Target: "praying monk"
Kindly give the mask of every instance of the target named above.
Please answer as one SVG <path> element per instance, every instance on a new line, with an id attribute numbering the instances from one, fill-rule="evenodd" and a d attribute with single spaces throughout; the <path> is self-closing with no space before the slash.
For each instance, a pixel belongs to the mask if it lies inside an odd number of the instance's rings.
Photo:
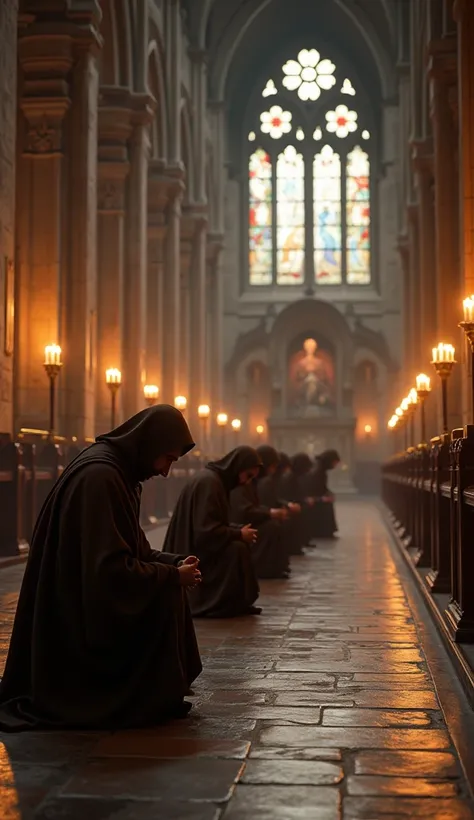
<path id="1" fill-rule="evenodd" d="M 280 480 L 280 492 L 284 500 L 288 503 L 297 503 L 301 508 L 301 532 L 303 544 L 308 545 L 312 537 L 311 526 L 312 528 L 312 509 L 315 503 L 315 499 L 306 493 L 306 477 L 313 465 L 311 459 L 306 453 L 300 452 L 290 458 L 289 463 L 290 469 L 285 471 Z"/>
<path id="2" fill-rule="evenodd" d="M 262 445 L 256 449 L 262 463 L 262 467 L 257 482 L 258 495 L 261 503 L 270 508 L 276 508 L 287 512 L 280 524 L 286 549 L 288 555 L 295 555 L 302 554 L 303 538 L 301 515 L 302 508 L 299 503 L 282 500 L 279 485 L 281 476 L 287 471 L 291 471 L 290 461 L 286 455 L 278 452 L 269 445 Z"/>
<path id="3" fill-rule="evenodd" d="M 139 412 L 119 427 L 100 437 L 68 465 L 45 501 L 35 527 L 17 609 L 4 677 L 0 686 L 0 730 L 9 731 L 36 728 L 114 729 L 152 725 L 169 718 L 184 716 L 190 707 L 183 698 L 202 668 L 185 589 L 200 583 L 198 560 L 192 556 L 169 555 L 152 550 L 139 523 L 141 482 L 156 476 L 167 476 L 171 465 L 195 445 L 182 413 L 171 406 L 159 405 Z"/>
<path id="4" fill-rule="evenodd" d="M 165 538 L 164 547 L 168 552 L 195 555 L 199 558 L 202 575 L 202 583 L 188 593 L 193 616 L 218 618 L 260 614 L 261 608 L 254 605 L 259 593 L 259 587 L 252 560 L 250 546 L 256 542 L 257 532 L 251 526 L 232 524 L 230 518 L 229 496 L 234 488 L 254 478 L 258 471 L 260 460 L 255 450 L 241 445 L 218 461 L 210 462 L 202 471 L 191 478 L 180 494 Z"/>
<path id="5" fill-rule="evenodd" d="M 232 490 L 230 497 L 231 520 L 242 525 L 248 522 L 258 530 L 256 542 L 250 546 L 257 577 L 261 579 L 280 578 L 288 578 L 290 570 L 287 547 L 285 541 L 285 533 L 283 527 L 289 517 L 287 509 L 276 504 L 272 506 L 265 505 L 259 495 L 257 481 L 257 476 L 245 484 L 241 484 Z M 259 474 L 265 469 L 261 461 Z"/>

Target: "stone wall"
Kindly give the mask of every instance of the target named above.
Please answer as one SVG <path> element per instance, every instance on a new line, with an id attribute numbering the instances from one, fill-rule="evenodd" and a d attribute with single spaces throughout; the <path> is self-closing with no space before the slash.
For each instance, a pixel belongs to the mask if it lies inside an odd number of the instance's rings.
<path id="1" fill-rule="evenodd" d="M 15 166 L 16 100 L 16 65 L 18 0 L 3 0 L 0 4 L 0 138 L 0 432 L 10 432 L 12 428 L 12 355 L 5 355 L 5 301 L 7 260 L 14 261 L 14 220 Z"/>

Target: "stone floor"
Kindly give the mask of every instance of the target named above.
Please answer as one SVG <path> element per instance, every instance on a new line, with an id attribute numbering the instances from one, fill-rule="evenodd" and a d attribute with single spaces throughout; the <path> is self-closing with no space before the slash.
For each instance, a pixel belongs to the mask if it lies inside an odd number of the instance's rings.
<path id="1" fill-rule="evenodd" d="M 399 563 L 376 507 L 360 501 L 340 505 L 342 539 L 336 544 L 326 544 L 293 561 L 292 580 L 262 583 L 262 617 L 197 623 L 205 670 L 196 685 L 192 718 L 149 731 L 108 734 L 34 734 L 0 737 L 0 819 L 5 820 L 230 820 L 387 820 L 391 818 L 435 818 L 439 820 L 468 820 L 474 813 L 468 790 L 438 699 L 414 618 L 399 572 Z M 0 571 L 0 650 L 4 659 L 23 568 L 14 566 Z"/>

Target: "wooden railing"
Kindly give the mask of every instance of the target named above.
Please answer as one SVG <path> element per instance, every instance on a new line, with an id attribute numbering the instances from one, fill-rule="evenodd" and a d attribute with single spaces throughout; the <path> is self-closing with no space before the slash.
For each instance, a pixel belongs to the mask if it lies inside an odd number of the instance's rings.
<path id="1" fill-rule="evenodd" d="M 8 436 L 0 436 L 0 557 L 12 556 L 27 552 L 36 520 L 41 507 L 54 484 L 66 466 L 87 446 L 88 442 L 69 442 L 64 439 L 52 441 L 40 431 L 21 433 L 17 441 L 10 440 Z M 190 455 L 181 460 L 173 469 L 168 480 L 159 479 L 147 481 L 143 486 L 141 513 L 142 525 L 152 525 L 169 517 L 173 510 L 180 492 L 189 477 L 202 467 L 202 459 L 198 456 Z"/>
<path id="2" fill-rule="evenodd" d="M 430 446 L 420 445 L 394 457 L 384 465 L 382 472 L 382 495 L 399 538 L 417 568 L 427 591 L 438 607 L 447 633 L 455 644 L 474 643 L 474 425 L 431 440 Z"/>

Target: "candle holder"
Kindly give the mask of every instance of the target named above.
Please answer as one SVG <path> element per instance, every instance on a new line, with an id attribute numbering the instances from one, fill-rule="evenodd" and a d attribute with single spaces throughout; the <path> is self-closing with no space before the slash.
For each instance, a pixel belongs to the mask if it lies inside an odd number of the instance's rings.
<path id="1" fill-rule="evenodd" d="M 54 344 L 44 347 L 45 359 L 43 365 L 46 373 L 49 379 L 49 435 L 50 439 L 54 439 L 55 429 L 55 387 L 57 378 L 63 365 L 61 358 L 61 346 Z"/>
<path id="2" fill-rule="evenodd" d="M 143 389 L 146 404 L 150 407 L 156 405 L 159 395 L 159 387 L 156 385 L 145 385 Z"/>
<path id="3" fill-rule="evenodd" d="M 429 377 L 424 374 L 419 374 L 416 378 L 416 390 L 420 406 L 421 428 L 421 443 L 426 444 L 426 425 L 425 402 L 431 391 L 431 381 Z"/>
<path id="4" fill-rule="evenodd" d="M 472 411 L 474 414 L 474 295 L 472 295 L 463 301 L 464 319 L 458 326 L 462 329 L 470 345 L 471 357 L 471 387 L 472 407 Z"/>
<path id="5" fill-rule="evenodd" d="M 110 392 L 111 398 L 111 429 L 114 429 L 116 424 L 116 398 L 122 382 L 122 376 L 121 371 L 116 368 L 111 368 L 106 371 L 106 382 Z"/>
<path id="6" fill-rule="evenodd" d="M 210 414 L 210 408 L 208 404 L 203 404 L 198 407 L 197 413 L 202 427 L 202 448 L 204 453 L 207 454 L 208 448 L 208 425 Z"/>
<path id="7" fill-rule="evenodd" d="M 226 448 L 226 429 L 228 421 L 228 417 L 226 413 L 221 412 L 217 415 L 216 420 L 217 424 L 221 431 L 221 441 L 222 451 L 224 455 Z"/>
<path id="8" fill-rule="evenodd" d="M 415 446 L 415 414 L 418 403 L 418 397 L 416 389 L 412 388 L 409 393 L 407 397 L 408 402 L 408 406 L 407 411 L 410 424 L 410 432 L 411 446 Z"/>
<path id="9" fill-rule="evenodd" d="M 231 427 L 234 433 L 236 444 L 238 444 L 239 438 L 240 433 L 242 425 L 241 420 L 237 418 L 234 418 L 231 422 Z"/>
<path id="10" fill-rule="evenodd" d="M 448 434 L 448 407 L 447 384 L 453 368 L 456 363 L 454 356 L 456 351 L 453 346 L 449 344 L 439 343 L 437 347 L 433 349 L 433 359 L 431 363 L 434 367 L 441 380 L 442 388 L 442 401 L 443 433 Z"/>
<path id="11" fill-rule="evenodd" d="M 177 396 L 176 396 L 174 400 L 174 404 L 175 408 L 181 411 L 183 415 L 185 414 L 187 407 L 187 399 L 185 396 L 179 395 Z"/>

